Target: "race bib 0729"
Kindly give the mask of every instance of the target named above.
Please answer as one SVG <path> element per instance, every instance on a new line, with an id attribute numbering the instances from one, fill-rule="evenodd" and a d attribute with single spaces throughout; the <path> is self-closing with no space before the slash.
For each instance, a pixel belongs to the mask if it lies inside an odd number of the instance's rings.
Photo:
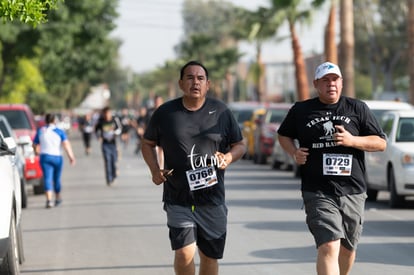
<path id="1" fill-rule="evenodd" d="M 323 175 L 347 176 L 351 176 L 352 166 L 352 155 L 348 154 L 323 154 Z"/>

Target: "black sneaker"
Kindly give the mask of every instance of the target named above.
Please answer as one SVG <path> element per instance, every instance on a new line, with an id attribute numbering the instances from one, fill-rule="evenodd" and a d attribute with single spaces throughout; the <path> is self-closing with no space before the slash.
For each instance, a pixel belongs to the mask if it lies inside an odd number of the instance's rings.
<path id="1" fill-rule="evenodd" d="M 60 199 L 56 199 L 55 202 L 55 207 L 59 206 L 62 202 L 62 200 Z"/>

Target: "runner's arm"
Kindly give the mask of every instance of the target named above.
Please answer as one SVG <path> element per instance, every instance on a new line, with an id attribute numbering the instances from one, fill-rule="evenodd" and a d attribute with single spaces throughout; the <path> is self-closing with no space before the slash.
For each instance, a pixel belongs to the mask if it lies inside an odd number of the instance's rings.
<path id="1" fill-rule="evenodd" d="M 146 163 L 150 170 L 152 177 L 152 181 L 157 185 L 161 184 L 166 181 L 166 179 L 163 175 L 159 165 L 156 150 L 156 142 L 147 139 L 143 139 L 142 142 L 142 147 L 141 149 L 143 157 Z"/>

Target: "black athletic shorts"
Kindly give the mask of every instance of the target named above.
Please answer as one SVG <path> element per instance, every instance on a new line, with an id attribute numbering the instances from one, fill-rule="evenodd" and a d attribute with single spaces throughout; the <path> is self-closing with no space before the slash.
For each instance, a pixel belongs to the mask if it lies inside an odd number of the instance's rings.
<path id="1" fill-rule="evenodd" d="M 172 249 L 176 250 L 195 242 L 200 250 L 208 257 L 216 259 L 221 259 L 223 256 L 226 238 L 227 218 L 227 208 L 225 205 L 215 206 L 206 206 L 188 207 L 177 205 L 164 204 L 164 209 L 167 214 L 167 222 L 169 229 L 169 235 Z"/>

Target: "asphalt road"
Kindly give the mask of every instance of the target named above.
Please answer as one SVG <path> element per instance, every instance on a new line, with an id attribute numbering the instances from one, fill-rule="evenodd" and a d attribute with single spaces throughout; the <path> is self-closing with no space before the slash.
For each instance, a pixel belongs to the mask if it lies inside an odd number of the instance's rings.
<path id="1" fill-rule="evenodd" d="M 63 204 L 57 208 L 45 209 L 45 197 L 31 194 L 28 201 L 28 208 L 23 211 L 23 233 L 26 261 L 21 267 L 22 274 L 115 274 L 160 275 L 173 274 L 173 253 L 170 248 L 165 218 L 161 202 L 162 188 L 152 183 L 143 159 L 133 153 L 133 144 L 121 149 L 122 155 L 119 164 L 119 178 L 114 187 L 106 187 L 102 159 L 98 144 L 94 139 L 92 154 L 85 157 L 79 135 L 71 134 L 71 140 L 78 160 L 75 167 L 65 166 L 63 178 Z M 315 264 L 316 252 L 312 238 L 304 222 L 305 218 L 299 191 L 299 180 L 293 178 L 291 173 L 271 170 L 269 166 L 255 165 L 244 159 L 230 166 L 226 174 L 226 192 L 229 214 L 228 235 L 224 259 L 220 261 L 220 275 L 293 275 L 315 274 Z M 386 194 L 380 194 L 379 202 L 367 204 L 365 228 L 352 274 L 372 275 L 391 274 L 414 274 L 414 203 L 410 203 L 406 209 L 390 210 L 386 202 Z"/>

